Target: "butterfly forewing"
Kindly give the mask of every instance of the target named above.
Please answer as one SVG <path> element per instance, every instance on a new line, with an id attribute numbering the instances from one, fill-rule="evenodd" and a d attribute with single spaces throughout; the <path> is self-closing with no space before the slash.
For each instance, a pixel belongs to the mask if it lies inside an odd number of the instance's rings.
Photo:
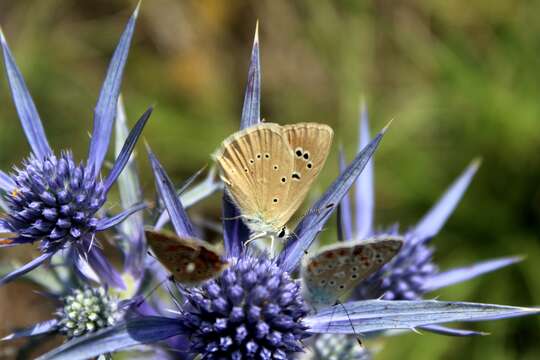
<path id="1" fill-rule="evenodd" d="M 291 181 L 290 198 L 286 200 L 289 205 L 290 217 L 298 209 L 305 198 L 312 184 L 322 169 L 329 153 L 333 137 L 333 129 L 326 125 L 315 123 L 297 123 L 283 126 L 282 130 L 293 152 L 294 160 L 294 167 L 293 171 L 290 175 Z"/>
<path id="2" fill-rule="evenodd" d="M 200 240 L 181 238 L 169 232 L 146 230 L 145 233 L 149 244 L 153 252 L 157 258 L 173 275 L 176 281 L 186 285 L 195 285 L 219 275 L 227 266 L 227 262 L 222 260 L 221 256 L 214 250 L 210 244 L 205 244 Z"/>
<path id="3" fill-rule="evenodd" d="M 307 294 L 315 305 L 333 305 L 340 296 L 356 287 L 359 283 L 377 271 L 394 257 L 401 248 L 404 240 L 400 237 L 391 237 L 380 237 L 367 240 L 343 243 L 322 249 L 315 255 L 309 259 L 302 270 L 302 275 Z"/>
<path id="4" fill-rule="evenodd" d="M 279 125 L 270 123 L 264 123 L 234 134 L 224 142 L 220 150 L 215 156 L 228 190 L 243 214 L 247 218 L 258 218 L 278 229 L 288 221 L 291 215 L 286 212 L 291 182 L 290 177 L 294 164 L 292 152 L 287 140 L 284 136 Z"/>

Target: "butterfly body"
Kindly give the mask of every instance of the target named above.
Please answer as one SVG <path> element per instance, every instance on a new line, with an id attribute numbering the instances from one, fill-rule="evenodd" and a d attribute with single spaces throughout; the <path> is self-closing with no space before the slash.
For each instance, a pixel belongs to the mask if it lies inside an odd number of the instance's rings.
<path id="1" fill-rule="evenodd" d="M 197 285 L 204 281 L 217 276 L 225 269 L 228 263 L 224 261 L 216 249 L 210 244 L 198 239 L 194 239 L 182 238 L 171 233 L 163 231 L 159 231 L 146 230 L 145 232 L 149 245 L 159 261 L 171 272 L 175 280 L 185 285 Z"/>
<path id="2" fill-rule="evenodd" d="M 366 240 L 345 242 L 322 248 L 303 265 L 302 274 L 305 295 L 316 308 L 334 304 L 338 301 L 339 297 L 355 287 L 363 280 L 380 269 L 398 253 L 403 243 L 403 238 L 395 236 L 382 236 Z"/>
<path id="3" fill-rule="evenodd" d="M 288 231 L 285 226 L 305 198 L 310 187 L 323 166 L 329 151 L 333 135 L 332 129 L 325 125 L 314 123 L 301 123 L 283 126 L 273 123 L 262 123 L 238 132 L 226 139 L 214 157 L 220 168 L 227 191 L 239 208 L 243 220 L 252 232 L 252 239 L 265 237 L 278 238 L 286 238 Z"/>

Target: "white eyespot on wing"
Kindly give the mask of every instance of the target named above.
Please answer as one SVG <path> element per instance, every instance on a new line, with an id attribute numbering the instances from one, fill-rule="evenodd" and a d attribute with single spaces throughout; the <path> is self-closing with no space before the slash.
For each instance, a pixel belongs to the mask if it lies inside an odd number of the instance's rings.
<path id="1" fill-rule="evenodd" d="M 195 263 L 191 262 L 189 262 L 186 267 L 186 271 L 187 273 L 191 273 L 195 271 L 196 267 Z"/>

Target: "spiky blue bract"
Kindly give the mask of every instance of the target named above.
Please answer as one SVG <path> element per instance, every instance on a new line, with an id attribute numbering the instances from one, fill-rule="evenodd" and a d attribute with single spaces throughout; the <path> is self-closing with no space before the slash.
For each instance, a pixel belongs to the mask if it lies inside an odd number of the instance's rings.
<path id="1" fill-rule="evenodd" d="M 420 326 L 459 321 L 477 321 L 494 320 L 520 316 L 532 315 L 540 313 L 540 308 L 527 308 L 499 305 L 462 302 L 448 302 L 432 300 L 404 301 L 372 300 L 365 300 L 336 305 L 320 311 L 316 314 L 305 319 L 304 323 L 309 327 L 307 331 L 314 333 L 344 333 L 348 334 L 373 332 L 385 329 L 412 329 Z"/>
<path id="2" fill-rule="evenodd" d="M 513 257 L 509 257 L 494 259 L 476 263 L 469 266 L 461 267 L 438 273 L 428 278 L 422 285 L 425 292 L 430 292 L 435 290 L 471 279 L 476 277 L 522 261 L 523 257 L 515 256 Z"/>
<path id="3" fill-rule="evenodd" d="M 110 353 L 119 350 L 142 344 L 157 342 L 163 340 L 179 335 L 183 334 L 183 329 L 181 324 L 175 319 L 160 317 L 152 317 L 147 317 L 130 319 L 123 321 L 114 326 L 83 336 L 74 339 L 39 357 L 37 360 L 80 360 L 92 358 L 105 353 Z"/>
<path id="4" fill-rule="evenodd" d="M 273 262 L 264 256 L 255 258 L 247 255 L 233 261 L 232 265 L 218 278 L 207 282 L 199 289 L 188 291 L 185 296 L 189 305 L 184 308 L 184 315 L 180 319 L 191 338 L 191 351 L 196 354 L 200 354 L 206 359 L 288 359 L 294 353 L 302 350 L 300 341 L 308 335 L 300 321 L 308 314 L 308 308 L 301 295 L 300 284 L 292 279 Z"/>
<path id="5" fill-rule="evenodd" d="M 134 148 L 154 108 L 150 107 L 142 115 L 128 135 L 107 178 L 104 182 L 105 189 L 108 191 L 116 181 L 122 172 L 124 168 L 127 164 L 130 158 Z"/>
<path id="6" fill-rule="evenodd" d="M 140 278 L 144 270 L 144 263 L 146 255 L 146 241 L 144 233 L 144 221 L 142 213 L 135 213 L 119 225 L 119 232 L 121 233 L 123 241 L 120 245 L 125 254 L 125 266 L 136 278 Z M 133 153 L 128 159 L 124 171 L 119 175 L 117 180 L 122 208 L 126 211 L 134 206 L 143 202 L 143 196 L 136 164 L 134 160 L 135 154 Z M 115 153 L 118 158 L 123 151 L 125 142 L 129 135 L 127 116 L 121 96 L 118 102 L 116 119 L 115 124 Z"/>
<path id="7" fill-rule="evenodd" d="M 139 4 L 131 16 L 115 50 L 107 71 L 94 111 L 94 126 L 89 147 L 88 160 L 89 165 L 93 168 L 95 177 L 99 174 L 103 162 L 108 149 L 114 121 L 116 114 L 118 101 L 123 74 L 129 51 L 139 11 Z"/>
<path id="8" fill-rule="evenodd" d="M 193 186 L 194 181 L 203 173 L 204 168 L 200 169 L 181 184 L 180 188 L 176 190 L 177 195 L 184 208 L 187 209 L 202 200 L 208 197 L 218 190 L 223 188 L 221 181 L 216 179 L 216 170 L 213 166 L 208 172 L 205 179 Z M 170 220 L 168 212 L 165 210 L 160 215 L 154 227 L 159 230 L 165 226 Z"/>
<path id="9" fill-rule="evenodd" d="M 260 122 L 260 100 L 261 78 L 259 47 L 258 23 L 257 22 L 249 67 L 248 74 L 248 80 L 245 93 L 241 119 L 241 130 L 254 125 Z"/>
<path id="10" fill-rule="evenodd" d="M 52 320 L 47 320 L 36 324 L 28 328 L 21 330 L 15 332 L 1 339 L 1 341 L 12 340 L 31 336 L 35 336 L 50 333 L 56 331 L 58 327 L 58 319 L 50 319 Z"/>
<path id="11" fill-rule="evenodd" d="M 188 339 L 188 349 L 182 348 L 182 352 L 201 353 L 205 359 L 249 359 L 249 356 L 236 355 L 235 348 L 239 346 L 249 352 L 265 349 L 304 349 L 304 344 L 298 341 L 310 334 L 357 334 L 399 329 L 411 330 L 422 326 L 450 322 L 492 320 L 539 314 L 540 309 L 461 302 L 446 302 L 431 300 L 407 301 L 368 300 L 340 304 L 321 310 L 315 314 L 306 316 L 302 299 L 294 296 L 298 289 L 293 283 L 279 295 L 272 291 L 280 282 L 276 280 L 259 283 L 258 278 L 271 276 L 274 271 L 260 275 L 254 270 L 249 290 L 239 278 L 224 280 L 231 283 L 224 286 L 219 279 L 189 294 L 188 303 L 195 302 L 195 309 L 188 305 L 177 318 L 150 316 L 131 318 L 109 328 L 73 340 L 39 358 L 40 360 L 59 359 L 84 359 L 142 344 L 151 343 L 181 335 Z M 263 351 L 257 359 L 286 359 L 279 350 L 274 354 Z M 240 345 L 241 338 L 252 340 Z M 234 310 L 241 307 L 252 311 Z M 278 313 L 289 311 L 289 316 Z M 222 357 L 217 355 L 229 349 Z M 285 276 L 290 281 L 286 273 L 282 273 L 281 277 Z M 241 277 L 249 276 L 246 271 Z M 229 274 L 238 272 L 231 269 Z M 284 303 L 289 303 L 288 310 Z M 289 333 L 296 330 L 296 334 Z"/>
<path id="12" fill-rule="evenodd" d="M 244 100 L 240 124 L 240 130 L 256 125 L 260 122 L 261 75 L 258 24 L 256 26 L 248 73 L 248 80 L 245 92 Z M 240 213 L 227 193 L 223 193 L 222 204 L 224 219 L 224 244 L 227 255 L 233 257 L 238 257 L 243 244 L 249 237 L 249 230 L 245 224 L 240 218 Z"/>
<path id="13" fill-rule="evenodd" d="M 196 236 L 193 226 L 185 210 L 177 196 L 172 182 L 166 173 L 164 169 L 156 157 L 152 152 L 148 146 L 147 148 L 148 156 L 153 170 L 157 192 L 164 203 L 172 223 L 177 235 L 186 238 L 195 238 Z"/>
<path id="14" fill-rule="evenodd" d="M 362 173 L 358 178 L 355 185 L 355 205 L 356 203 L 355 225 L 356 237 L 359 239 L 368 237 L 371 233 L 373 229 L 375 192 L 374 191 L 374 169 L 373 158 L 366 165 Z M 370 136 L 367 107 L 363 101 L 360 106 L 360 119 L 358 152 L 369 144 Z"/>
<path id="15" fill-rule="evenodd" d="M 419 238 L 430 238 L 437 235 L 457 206 L 471 182 L 481 163 L 481 159 L 474 159 L 471 163 L 452 185 L 447 190 L 439 200 L 417 224 L 411 231 L 413 233 Z"/>
<path id="16" fill-rule="evenodd" d="M 353 227 L 352 229 L 353 222 L 351 217 L 352 215 L 350 199 L 347 193 L 343 198 L 338 207 L 337 213 L 338 227 L 337 225 L 338 239 L 340 241 L 349 240 L 353 240 Z M 344 151 L 340 146 L 339 155 L 339 167 L 340 173 L 344 172 L 346 168 L 346 161 Z"/>
<path id="17" fill-rule="evenodd" d="M 27 139 L 35 156 L 39 159 L 49 156 L 52 152 L 48 143 L 42 123 L 35 105 L 31 96 L 27 88 L 23 77 L 15 62 L 3 33 L 0 28 L 0 40 L 2 47 L 5 67 L 13 100 Z"/>
<path id="18" fill-rule="evenodd" d="M 224 247 L 226 255 L 230 258 L 234 257 L 238 257 L 241 255 L 243 248 L 243 244 L 248 240 L 250 233 L 249 229 L 245 225 L 240 216 L 240 212 L 234 204 L 230 197 L 224 192 L 222 202 L 223 230 Z"/>

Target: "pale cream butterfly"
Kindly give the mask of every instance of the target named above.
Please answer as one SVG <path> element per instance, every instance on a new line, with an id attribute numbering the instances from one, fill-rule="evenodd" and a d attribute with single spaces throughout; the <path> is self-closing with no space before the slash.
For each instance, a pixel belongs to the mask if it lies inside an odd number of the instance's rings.
<path id="1" fill-rule="evenodd" d="M 311 185 L 323 167 L 329 152 L 334 132 L 329 126 L 316 123 L 300 123 L 282 126 L 274 123 L 262 123 L 237 132 L 226 139 L 214 157 L 220 168 L 227 191 L 239 208 L 242 218 L 252 233 L 248 242 L 258 238 L 285 239 L 289 234 L 286 225 L 306 197 Z"/>
<path id="2" fill-rule="evenodd" d="M 316 308 L 323 306 L 334 305 L 342 295 L 353 289 L 363 280 L 380 269 L 394 257 L 401 249 L 404 239 L 398 236 L 380 236 L 364 240 L 344 242 L 321 248 L 317 253 L 306 261 L 302 268 L 303 291 L 306 299 Z"/>

